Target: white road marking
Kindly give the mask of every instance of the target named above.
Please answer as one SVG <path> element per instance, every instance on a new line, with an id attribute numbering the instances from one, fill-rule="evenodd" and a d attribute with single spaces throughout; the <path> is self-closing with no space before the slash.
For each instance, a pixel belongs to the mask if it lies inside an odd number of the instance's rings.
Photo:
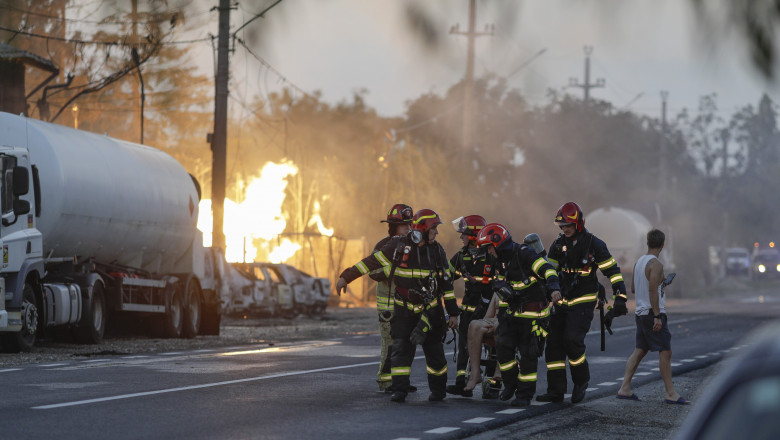
<path id="1" fill-rule="evenodd" d="M 32 407 L 34 409 L 50 409 L 88 404 L 116 400 L 120 400 L 138 397 L 176 392 L 215 387 L 220 386 L 251 382 L 270 379 L 330 371 L 369 366 L 378 364 L 378 362 L 365 363 L 339 366 L 308 370 L 294 371 L 276 374 L 225 381 L 188 386 L 135 393 L 98 398 Z"/>
<path id="2" fill-rule="evenodd" d="M 125 356 L 121 358 L 124 359 L 133 359 L 144 358 L 148 358 L 151 356 L 145 355 L 134 355 L 132 356 Z"/>
<path id="3" fill-rule="evenodd" d="M 620 377 L 615 379 L 617 381 L 618 381 L 622 382 L 624 379 L 624 377 Z"/>
<path id="4" fill-rule="evenodd" d="M 459 430 L 461 428 L 455 427 L 439 427 L 441 428 L 436 428 L 431 430 L 425 431 L 425 433 L 436 434 L 444 434 Z"/>
<path id="5" fill-rule="evenodd" d="M 5 372 L 9 372 L 22 370 L 19 368 L 10 368 L 8 369 L 4 369 L 0 370 L 0 373 Z"/>
<path id="6" fill-rule="evenodd" d="M 596 385 L 600 386 L 608 386 L 615 385 L 619 382 L 603 382 Z M 622 378 L 621 379 L 622 381 Z"/>
<path id="7" fill-rule="evenodd" d="M 112 360 L 110 359 L 95 359 L 91 360 L 86 360 L 80 361 L 83 363 L 93 363 L 108 362 Z"/>
<path id="8" fill-rule="evenodd" d="M 701 355 L 696 355 L 698 356 L 694 356 L 698 359 L 705 359 L 709 356 Z"/>
<path id="9" fill-rule="evenodd" d="M 466 420 L 462 423 L 478 424 L 486 422 L 495 419 L 491 417 L 478 417 L 472 419 Z"/>
<path id="10" fill-rule="evenodd" d="M 694 362 L 695 362 L 695 359 L 682 359 L 681 362 L 687 363 Z"/>
<path id="11" fill-rule="evenodd" d="M 651 371 L 659 371 L 661 370 L 657 367 L 653 368 L 652 367 Z"/>
<path id="12" fill-rule="evenodd" d="M 515 414 L 526 410 L 524 409 L 513 408 L 511 409 L 507 409 L 495 412 L 498 414 Z"/>
<path id="13" fill-rule="evenodd" d="M 59 366 L 68 365 L 65 363 L 56 363 L 52 364 L 45 364 L 37 365 L 37 367 L 43 368 Z"/>
<path id="14" fill-rule="evenodd" d="M 546 405 L 552 402 L 541 402 L 534 400 L 533 399 L 530 403 L 531 406 L 541 406 Z"/>
<path id="15" fill-rule="evenodd" d="M 675 362 L 671 363 L 671 366 L 674 367 L 682 365 L 681 363 L 673 363 Z"/>
<path id="16" fill-rule="evenodd" d="M 598 388 L 592 388 L 590 387 L 586 389 L 586 392 L 590 392 L 598 390 Z"/>
<path id="17" fill-rule="evenodd" d="M 164 353 L 159 353 L 160 356 L 164 356 L 177 355 L 184 354 L 184 352 L 166 352 Z"/>
<path id="18" fill-rule="evenodd" d="M 653 373 L 647 372 L 638 372 L 634 374 L 636 375 L 634 376 L 646 376 L 651 374 Z"/>

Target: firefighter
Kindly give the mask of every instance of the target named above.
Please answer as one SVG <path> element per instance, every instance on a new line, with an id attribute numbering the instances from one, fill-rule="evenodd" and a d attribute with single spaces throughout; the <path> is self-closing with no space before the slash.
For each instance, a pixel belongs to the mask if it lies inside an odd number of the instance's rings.
<path id="1" fill-rule="evenodd" d="M 391 401 L 403 403 L 409 391 L 411 367 L 417 345 L 422 345 L 425 356 L 430 392 L 428 401 L 441 401 L 446 397 L 447 365 L 443 343 L 448 328 L 457 328 L 459 310 L 452 285 L 452 275 L 444 249 L 436 240 L 438 225 L 442 223 L 438 214 L 430 209 L 422 209 L 413 216 L 411 231 L 407 236 L 395 237 L 379 250 L 343 271 L 336 285 L 338 295 L 345 291 L 348 283 L 371 271 L 381 268 L 387 275 L 390 285 L 394 286 L 394 308 L 391 329 L 393 340 L 391 363 L 392 387 Z M 443 300 L 450 318 L 446 321 L 442 300 Z"/>
<path id="2" fill-rule="evenodd" d="M 391 288 L 383 271 L 379 268 L 368 275 L 377 282 L 376 293 L 377 309 L 381 340 L 380 364 L 377 374 L 377 381 L 380 391 L 391 392 L 392 380 L 390 366 L 390 360 L 392 351 L 391 322 L 394 305 L 390 294 Z M 374 252 L 379 250 L 395 236 L 406 236 L 410 230 L 410 226 L 414 213 L 410 206 L 403 204 L 395 204 L 390 209 L 385 220 L 379 221 L 388 224 L 388 235 L 377 243 L 374 248 Z M 412 386 L 410 390 L 417 391 Z"/>
<path id="3" fill-rule="evenodd" d="M 463 246 L 450 260 L 450 264 L 454 270 L 454 279 L 464 278 L 465 288 L 465 294 L 461 304 L 461 311 L 459 318 L 456 366 L 457 370 L 455 384 L 447 386 L 447 393 L 469 397 L 473 396 L 473 392 L 464 390 L 466 383 L 466 371 L 469 358 L 467 342 L 468 331 L 470 322 L 475 319 L 482 319 L 493 294 L 490 284 L 491 269 L 485 256 L 477 257 L 476 237 L 479 231 L 486 225 L 486 220 L 480 215 L 469 215 L 457 219 L 452 222 L 462 241 Z"/>
<path id="4" fill-rule="evenodd" d="M 499 316 L 498 336 L 496 345 L 497 359 L 503 380 L 504 388 L 498 397 L 502 400 L 509 400 L 514 395 L 513 406 L 528 406 L 536 391 L 538 360 L 542 353 L 544 341 L 551 312 L 551 301 L 560 301 L 561 295 L 557 274 L 552 265 L 529 245 L 515 243 L 507 229 L 502 224 L 492 223 L 483 227 L 477 237 L 477 245 L 492 257 L 497 274 L 492 284 L 499 298 Z M 516 356 L 516 351 L 520 353 L 519 366 Z"/>
<path id="5" fill-rule="evenodd" d="M 554 221 L 560 228 L 562 232 L 550 247 L 548 258 L 560 275 L 563 298 L 556 303 L 556 312 L 551 318 L 549 335 L 545 352 L 548 388 L 546 393 L 536 397 L 539 402 L 561 402 L 567 389 L 566 364 L 567 357 L 573 385 L 571 403 L 579 403 L 584 399 L 590 377 L 586 354 L 585 338 L 591 324 L 599 297 L 600 286 L 597 277 L 597 268 L 609 279 L 612 286 L 614 303 L 613 311 L 616 316 L 626 315 L 626 289 L 620 269 L 603 241 L 589 232 L 585 227 L 583 212 L 577 203 L 567 201 L 558 211 Z"/>

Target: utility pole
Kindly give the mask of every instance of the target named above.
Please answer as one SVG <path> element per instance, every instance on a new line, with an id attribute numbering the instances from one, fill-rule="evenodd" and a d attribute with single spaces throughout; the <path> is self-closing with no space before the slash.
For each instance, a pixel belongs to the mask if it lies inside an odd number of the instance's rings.
<path id="1" fill-rule="evenodd" d="M 225 251 L 224 220 L 224 203 L 226 188 L 226 156 L 227 124 L 228 108 L 227 104 L 228 94 L 230 10 L 231 12 L 230 0 L 219 0 L 219 17 L 218 48 L 217 63 L 217 74 L 215 84 L 215 104 L 214 127 L 213 135 L 210 140 L 212 151 L 212 216 L 213 220 L 212 237 L 212 246 Z"/>
<path id="2" fill-rule="evenodd" d="M 584 91 L 584 101 L 587 103 L 590 97 L 590 89 L 604 87 L 606 81 L 602 78 L 597 79 L 595 83 L 590 83 L 590 56 L 593 50 L 593 46 L 585 46 L 584 51 L 586 56 L 585 60 L 584 77 L 584 83 L 581 84 L 576 78 L 570 78 L 568 86 L 582 88 Z"/>
<path id="3" fill-rule="evenodd" d="M 659 154 L 659 189 L 660 195 L 659 199 L 663 200 L 667 191 L 666 187 L 667 181 L 667 157 L 666 159 L 667 151 L 666 139 L 667 133 L 667 107 L 668 91 L 661 91 L 660 93 L 662 101 L 661 120 L 661 130 Z"/>
<path id="4" fill-rule="evenodd" d="M 476 0 L 469 0 L 469 19 L 467 31 L 460 31 L 458 23 L 450 29 L 450 34 L 464 35 L 468 38 L 466 69 L 464 85 L 464 99 L 462 133 L 462 150 L 465 154 L 473 149 L 473 125 L 472 114 L 474 113 L 473 104 L 474 56 L 474 45 L 476 37 L 488 35 L 493 35 L 494 30 L 494 26 L 485 26 L 485 32 L 475 32 L 476 14 Z"/>

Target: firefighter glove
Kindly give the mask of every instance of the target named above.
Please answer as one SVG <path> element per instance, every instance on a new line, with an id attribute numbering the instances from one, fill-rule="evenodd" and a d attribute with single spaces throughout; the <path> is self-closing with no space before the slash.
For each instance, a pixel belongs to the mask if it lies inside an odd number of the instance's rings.
<path id="1" fill-rule="evenodd" d="M 619 299 L 619 298 L 615 300 L 612 310 L 614 318 L 615 317 L 626 315 L 627 313 L 626 301 Z"/>

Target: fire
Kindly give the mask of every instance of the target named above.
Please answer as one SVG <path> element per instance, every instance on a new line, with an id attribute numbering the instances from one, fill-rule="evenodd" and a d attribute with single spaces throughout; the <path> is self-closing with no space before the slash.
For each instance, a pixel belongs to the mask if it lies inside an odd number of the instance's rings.
<path id="1" fill-rule="evenodd" d="M 262 169 L 259 177 L 253 178 L 246 188 L 242 202 L 238 203 L 226 198 L 224 204 L 224 231 L 226 243 L 225 259 L 230 262 L 269 261 L 273 263 L 281 263 L 293 256 L 303 246 L 286 238 L 278 242 L 277 237 L 284 232 L 287 223 L 282 208 L 288 183 L 287 178 L 297 174 L 298 169 L 291 160 L 278 164 L 269 161 Z M 211 246 L 213 222 L 211 208 L 211 200 L 203 199 L 199 205 L 198 229 L 202 231 L 204 246 Z M 334 230 L 326 228 L 320 215 L 320 203 L 314 202 L 314 214 L 308 223 L 309 227 L 316 225 L 321 234 L 331 236 Z"/>

